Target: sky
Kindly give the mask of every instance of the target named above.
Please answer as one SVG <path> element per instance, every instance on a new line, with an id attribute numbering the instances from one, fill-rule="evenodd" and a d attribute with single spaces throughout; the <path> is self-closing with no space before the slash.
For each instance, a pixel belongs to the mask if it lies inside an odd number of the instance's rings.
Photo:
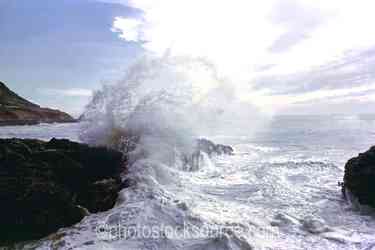
<path id="1" fill-rule="evenodd" d="M 121 40 L 116 33 L 111 31 L 114 19 L 118 16 L 131 17 L 139 15 L 140 11 L 123 5 L 84 0 L 0 0 L 0 80 L 16 92 L 42 106 L 58 108 L 78 116 L 83 109 L 85 105 L 90 99 L 92 90 L 98 89 L 104 83 L 113 81 L 142 49 L 138 44 Z"/>
<path id="2" fill-rule="evenodd" d="M 234 0 L 56 0 L 0 0 L 0 79 L 19 94 L 44 106 L 56 107 L 77 115 L 83 110 L 85 104 L 90 100 L 91 92 L 104 84 L 113 82 L 120 78 L 126 68 L 144 53 L 151 53 L 156 56 L 170 55 L 203 58 L 215 65 L 219 74 L 233 85 L 238 99 L 249 102 L 270 113 L 303 114 L 371 113 L 375 102 L 375 33 L 370 29 L 375 20 L 375 2 L 370 0 L 268 0 L 256 1 Z"/>

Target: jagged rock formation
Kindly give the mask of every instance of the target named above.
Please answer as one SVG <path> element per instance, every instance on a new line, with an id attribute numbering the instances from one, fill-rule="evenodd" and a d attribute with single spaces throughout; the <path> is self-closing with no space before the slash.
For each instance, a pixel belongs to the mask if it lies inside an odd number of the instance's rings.
<path id="1" fill-rule="evenodd" d="M 46 236 L 62 227 L 70 226 L 78 222 L 89 212 L 94 213 L 104 211 L 113 207 L 117 199 L 121 184 L 120 174 L 126 167 L 126 162 L 122 153 L 102 147 L 91 147 L 87 145 L 69 141 L 53 139 L 48 142 L 30 139 L 0 139 L 0 198 L 1 202 L 0 225 L 0 245 L 13 242 L 40 238 Z"/>
<path id="2" fill-rule="evenodd" d="M 197 140 L 197 149 L 198 151 L 202 151 L 206 153 L 210 156 L 214 154 L 218 155 L 222 155 L 224 154 L 228 155 L 232 155 L 234 151 L 232 147 L 228 145 L 216 144 L 211 141 L 204 138 L 202 138 Z"/>
<path id="3" fill-rule="evenodd" d="M 0 82 L 0 125 L 29 125 L 41 123 L 68 122 L 73 122 L 76 120 L 68 114 L 57 110 L 47 108 L 43 108 L 35 104 L 30 102 L 23 98 L 19 96 L 8 88 L 4 83 Z"/>
<path id="4" fill-rule="evenodd" d="M 182 157 L 183 159 L 184 169 L 190 171 L 195 171 L 199 169 L 202 162 L 204 162 L 204 157 L 203 153 L 207 154 L 210 157 L 222 155 L 233 155 L 234 151 L 232 147 L 228 145 L 216 144 L 213 142 L 207 139 L 203 138 L 196 140 L 196 144 L 194 149 L 191 155 L 183 155 Z"/>

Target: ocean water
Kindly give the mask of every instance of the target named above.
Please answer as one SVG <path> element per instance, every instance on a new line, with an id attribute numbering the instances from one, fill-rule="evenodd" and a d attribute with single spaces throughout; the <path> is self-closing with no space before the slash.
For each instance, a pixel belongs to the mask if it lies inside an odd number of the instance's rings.
<path id="1" fill-rule="evenodd" d="M 148 158 L 140 159 L 131 166 L 128 175 L 123 179 L 131 177 L 137 184 L 121 191 L 119 199 L 115 207 L 109 211 L 88 216 L 80 223 L 72 227 L 62 229 L 53 237 L 47 237 L 39 241 L 22 244 L 18 248 L 41 249 L 185 249 L 213 249 L 375 249 L 375 218 L 371 210 L 365 209 L 349 204 L 343 200 L 338 182 L 342 180 L 345 162 L 360 152 L 367 150 L 375 141 L 375 118 L 370 116 L 276 116 L 255 131 L 234 136 L 229 133 L 212 135 L 208 138 L 216 142 L 232 145 L 236 150 L 233 156 L 203 157 L 199 170 L 190 172 L 180 168 L 178 160 L 165 162 Z M 81 124 L 43 124 L 38 126 L 0 127 L 0 137 L 16 137 L 48 139 L 54 137 L 78 140 Z"/>

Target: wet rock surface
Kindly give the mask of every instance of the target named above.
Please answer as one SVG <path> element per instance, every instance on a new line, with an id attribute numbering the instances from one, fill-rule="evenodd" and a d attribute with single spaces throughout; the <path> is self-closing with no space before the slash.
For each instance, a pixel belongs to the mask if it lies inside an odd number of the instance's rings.
<path id="1" fill-rule="evenodd" d="M 342 188 L 343 194 L 345 198 L 349 198 L 346 192 L 349 192 L 357 199 L 360 204 L 375 207 L 375 145 L 367 151 L 358 155 L 358 156 L 351 159 L 346 163 L 345 168 L 344 182 L 342 184 Z"/>
<path id="2" fill-rule="evenodd" d="M 108 210 L 114 206 L 121 186 L 120 172 L 124 171 L 125 163 L 123 153 L 102 147 L 94 147 L 66 140 L 53 139 L 49 142 L 27 139 L 0 139 L 0 198 L 1 202 L 0 225 L 0 245 L 13 242 L 41 238 L 63 227 L 70 226 L 80 221 L 87 214 L 87 210 L 92 213 Z"/>
<path id="3" fill-rule="evenodd" d="M 206 153 L 210 156 L 215 155 L 213 154 L 220 155 L 232 155 L 234 151 L 232 147 L 227 145 L 217 144 L 216 144 L 209 140 L 202 138 L 197 140 L 197 151 L 202 151 Z"/>
<path id="4" fill-rule="evenodd" d="M 208 155 L 208 157 L 212 157 L 222 155 L 233 155 L 234 151 L 232 147 L 227 145 L 217 144 L 209 140 L 204 138 L 201 138 L 196 140 L 196 144 L 194 149 L 191 155 L 183 155 L 182 159 L 184 164 L 184 169 L 188 171 L 197 171 L 204 160 L 204 155 L 201 153 L 204 153 Z"/>

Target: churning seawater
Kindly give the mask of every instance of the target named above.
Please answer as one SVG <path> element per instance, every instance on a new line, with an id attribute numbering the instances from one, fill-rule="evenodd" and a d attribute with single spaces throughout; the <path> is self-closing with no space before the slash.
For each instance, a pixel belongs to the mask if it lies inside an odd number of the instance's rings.
<path id="1" fill-rule="evenodd" d="M 206 157 L 199 170 L 192 172 L 184 171 L 177 166 L 145 158 L 135 163 L 124 178 L 132 178 L 137 184 L 121 191 L 116 207 L 106 212 L 87 216 L 81 223 L 69 228 L 62 229 L 57 233 L 58 237 L 46 238 L 20 247 L 46 249 L 194 249 L 352 249 L 375 249 L 375 219 L 371 212 L 363 211 L 348 204 L 343 200 L 338 182 L 342 180 L 345 162 L 350 158 L 367 149 L 375 142 L 375 117 L 351 116 L 277 116 L 250 136 L 243 135 L 220 134 L 209 138 L 216 142 L 232 145 L 236 152 L 231 156 Z M 0 127 L 0 136 L 48 139 L 53 137 L 68 138 L 77 141 L 80 124 L 57 124 L 19 127 Z"/>

